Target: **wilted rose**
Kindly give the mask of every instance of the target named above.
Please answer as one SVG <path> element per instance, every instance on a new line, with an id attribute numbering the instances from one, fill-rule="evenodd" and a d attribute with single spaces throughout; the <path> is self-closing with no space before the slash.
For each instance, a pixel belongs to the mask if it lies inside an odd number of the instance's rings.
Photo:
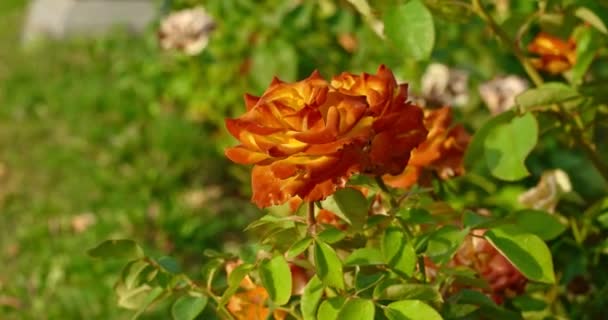
<path id="1" fill-rule="evenodd" d="M 509 76 L 498 77 L 482 84 L 479 87 L 479 92 L 482 99 L 492 114 L 495 115 L 499 114 L 512 108 L 515 104 L 515 97 L 526 90 L 529 86 L 528 82 L 524 79 L 515 75 L 507 75 Z"/>
<path id="2" fill-rule="evenodd" d="M 491 243 L 482 237 L 486 230 L 473 230 L 473 234 L 466 236 L 462 244 L 450 261 L 447 262 L 447 266 L 452 268 L 459 267 L 466 267 L 476 272 L 480 278 L 487 282 L 487 287 L 481 287 L 471 288 L 482 291 L 491 297 L 497 303 L 502 303 L 505 297 L 512 297 L 523 293 L 526 285 L 528 281 L 521 272 L 516 269 Z M 425 270 L 426 276 L 432 279 L 436 277 L 438 272 L 439 268 L 431 259 L 425 258 Z M 449 292 L 457 292 L 464 288 L 469 288 L 469 285 L 455 283 L 449 288 Z"/>
<path id="3" fill-rule="evenodd" d="M 424 171 L 435 171 L 441 179 L 446 179 L 464 174 L 463 156 L 470 140 L 470 136 L 462 125 L 452 125 L 452 109 L 445 107 L 440 109 L 430 110 L 425 111 L 424 123 L 428 131 L 427 139 L 417 148 L 413 150 L 411 158 L 405 170 L 400 174 L 395 176 L 385 175 L 384 179 L 386 183 L 394 187 L 404 188 L 408 188 L 418 182 Z"/>
<path id="4" fill-rule="evenodd" d="M 517 270 L 500 252 L 485 239 L 481 237 L 486 231 L 479 229 L 473 231 L 473 234 L 466 237 L 464 242 L 455 255 L 451 263 L 454 266 L 467 266 L 478 272 L 481 277 L 489 283 L 489 289 L 487 291 L 497 303 L 501 303 L 505 297 L 511 297 L 523 293 L 527 280 L 522 273 Z"/>
<path id="5" fill-rule="evenodd" d="M 376 75 L 364 74 L 360 76 L 346 73 L 334 78 L 330 84 L 316 72 L 306 79 L 295 83 L 287 83 L 275 79 L 261 97 L 246 96 L 247 112 L 238 118 L 226 120 L 228 131 L 242 143 L 226 150 L 227 157 L 237 163 L 255 165 L 252 171 L 253 202 L 262 207 L 281 204 L 296 196 L 306 201 L 322 200 L 344 184 L 353 173 L 361 172 L 373 174 L 400 173 L 408 162 L 410 152 L 427 136 L 422 121 L 422 111 L 416 106 L 406 103 L 406 85 L 398 86 L 392 73 L 382 65 Z"/>
<path id="6" fill-rule="evenodd" d="M 571 39 L 566 41 L 543 32 L 540 32 L 528 46 L 528 51 L 539 56 L 531 60 L 531 61 L 535 68 L 545 71 L 552 74 L 558 74 L 568 70 L 576 63 L 576 43 Z"/>
<path id="7" fill-rule="evenodd" d="M 544 171 L 539 182 L 536 186 L 528 190 L 518 197 L 518 202 L 529 208 L 541 210 L 545 210 L 549 212 L 554 212 L 557 205 L 562 195 L 573 190 L 567 173 L 560 169 Z"/>
<path id="8" fill-rule="evenodd" d="M 469 92 L 468 81 L 469 75 L 467 71 L 448 67 L 446 65 L 438 63 L 432 63 L 427 68 L 421 79 L 422 93 L 422 97 L 427 107 L 460 106 L 466 105 L 469 99 Z"/>
<path id="9" fill-rule="evenodd" d="M 204 50 L 208 43 L 211 31 L 216 27 L 212 17 L 201 7 L 178 11 L 171 14 L 162 21 L 158 32 L 158 36 L 161 48 L 168 50 L 178 50 L 190 55 L 195 55 Z"/>

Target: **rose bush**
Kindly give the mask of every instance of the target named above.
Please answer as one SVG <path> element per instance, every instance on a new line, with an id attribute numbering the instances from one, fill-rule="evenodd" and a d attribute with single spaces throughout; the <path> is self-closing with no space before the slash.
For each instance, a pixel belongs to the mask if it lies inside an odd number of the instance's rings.
<path id="1" fill-rule="evenodd" d="M 608 282 L 598 268 L 606 249 L 606 187 L 608 171 L 598 132 L 604 132 L 606 101 L 595 80 L 607 77 L 603 70 L 590 67 L 606 52 L 591 40 L 606 39 L 605 23 L 588 8 L 602 9 L 585 1 L 559 1 L 519 4 L 530 11 L 526 18 L 514 13 L 502 0 L 490 8 L 485 1 L 413 1 L 372 5 L 366 1 L 349 1 L 376 40 L 386 41 L 386 50 L 397 50 L 400 55 L 392 64 L 381 64 L 375 74 L 344 72 L 326 79 L 317 71 L 301 81 L 274 79 L 258 96 L 246 95 L 243 114 L 225 120 L 227 130 L 239 145 L 227 147 L 224 155 L 235 163 L 251 166 L 251 172 L 234 170 L 251 177 L 251 201 L 265 212 L 245 230 L 257 241 L 235 253 L 206 252 L 202 275 L 196 281 L 170 268 L 164 260 L 145 257 L 133 242 L 105 243 L 91 252 L 96 257 L 126 246 L 134 257 L 116 286 L 120 301 L 145 291 L 148 302 L 175 296 L 174 311 L 187 304 L 197 316 L 210 303 L 220 318 L 331 319 L 530 319 L 577 316 L 586 311 L 600 316 L 602 291 Z M 506 55 L 478 62 L 476 49 L 453 55 L 454 39 L 435 32 L 435 26 L 466 18 L 468 13 L 484 22 L 483 28 L 469 27 L 480 39 L 463 39 L 480 50 L 490 45 Z M 354 41 L 363 34 L 353 34 L 340 30 L 333 40 L 355 59 L 366 41 Z M 578 190 L 584 190 L 588 178 L 595 189 L 577 194 L 568 177 L 591 168 L 595 174 L 579 177 Z M 248 41 L 273 41 L 272 33 L 253 31 Z M 430 62 L 436 59 L 460 61 L 458 68 Z M 496 61 L 510 67 L 516 75 L 502 76 Z M 556 15 L 576 20 L 566 26 L 555 26 Z M 321 1 L 318 12 L 337 7 L 336 3 Z M 511 82 L 474 87 L 492 78 Z M 573 35 L 567 42 L 548 34 Z M 475 92 L 480 92 L 487 106 L 480 107 Z M 398 82 L 396 74 L 409 79 L 411 86 Z M 244 65 L 261 63 L 255 58 L 246 57 Z M 553 167 L 571 164 L 568 174 Z M 588 276 L 598 281 L 598 288 L 586 282 Z M 581 297 L 580 292 L 593 292 L 594 298 Z M 409 100 L 416 95 L 424 108 Z M 426 63 L 433 67 L 422 76 Z M 476 63 L 487 66 L 481 73 Z M 370 70 L 370 65 L 352 70 Z M 568 151 L 574 144 L 579 152 Z M 498 39 L 500 47 L 489 40 Z M 288 55 L 289 50 L 275 52 Z"/>

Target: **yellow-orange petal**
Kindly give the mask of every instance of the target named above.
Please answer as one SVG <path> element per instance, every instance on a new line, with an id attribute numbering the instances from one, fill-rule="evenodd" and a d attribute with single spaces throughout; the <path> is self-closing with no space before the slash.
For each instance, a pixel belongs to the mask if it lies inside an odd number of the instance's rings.
<path id="1" fill-rule="evenodd" d="M 263 161 L 269 158 L 266 154 L 251 151 L 250 149 L 245 148 L 242 146 L 238 146 L 234 147 L 230 147 L 225 150 L 225 156 L 235 163 L 244 164 L 255 164 Z"/>

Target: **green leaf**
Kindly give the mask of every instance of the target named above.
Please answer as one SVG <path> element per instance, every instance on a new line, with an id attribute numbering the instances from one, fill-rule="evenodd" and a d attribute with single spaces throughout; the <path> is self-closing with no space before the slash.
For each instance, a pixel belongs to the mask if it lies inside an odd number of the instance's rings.
<path id="1" fill-rule="evenodd" d="M 538 125 L 534 116 L 530 113 L 526 113 L 525 115 L 512 119 L 510 123 L 502 124 L 495 127 L 489 132 L 484 142 L 484 154 L 487 166 L 495 177 L 503 180 L 512 181 L 518 180 L 528 175 L 529 173 L 524 163 L 527 156 L 532 150 L 537 143 L 538 129 Z"/>
<path id="2" fill-rule="evenodd" d="M 479 161 L 484 159 L 484 147 L 486 138 L 491 131 L 497 126 L 508 122 L 515 116 L 515 112 L 512 110 L 508 110 L 486 121 L 483 125 L 474 135 L 465 152 L 464 159 L 465 167 L 467 171 L 473 171 L 478 162 L 483 162 L 485 167 L 485 161 Z"/>
<path id="3" fill-rule="evenodd" d="M 144 304 L 148 295 L 151 291 L 152 287 L 146 284 L 141 285 L 137 287 L 128 288 L 120 281 L 115 284 L 114 291 L 118 298 L 117 304 L 121 307 L 127 309 L 133 310 L 137 310 L 140 306 Z"/>
<path id="4" fill-rule="evenodd" d="M 390 266 L 393 271 L 402 275 L 409 277 L 413 274 L 416 263 L 416 254 L 412 245 L 407 239 L 404 233 L 404 231 L 397 227 L 390 227 L 385 230 L 382 241 L 382 252 L 384 257 L 384 261 Z"/>
<path id="5" fill-rule="evenodd" d="M 604 34 L 608 34 L 608 29 L 606 25 L 602 19 L 592 10 L 586 7 L 580 7 L 576 9 L 575 14 L 577 17 L 588 23 L 595 28 Z"/>
<path id="6" fill-rule="evenodd" d="M 437 311 L 428 305 L 421 301 L 417 300 L 404 300 L 390 303 L 385 310 L 385 314 L 389 320 L 441 320 L 443 319 Z"/>
<path id="7" fill-rule="evenodd" d="M 107 240 L 103 242 L 96 247 L 87 251 L 88 255 L 95 258 L 114 259 L 136 259 L 144 257 L 143 251 L 136 243 L 135 241 L 127 239 L 121 239 L 117 240 Z"/>
<path id="8" fill-rule="evenodd" d="M 153 287 L 148 293 L 140 306 L 138 311 L 133 315 L 131 319 L 134 320 L 136 319 L 155 301 L 164 293 L 164 289 L 160 287 Z"/>
<path id="9" fill-rule="evenodd" d="M 171 309 L 171 313 L 174 320 L 194 320 L 205 308 L 207 304 L 208 298 L 204 296 L 184 295 L 176 300 Z"/>
<path id="10" fill-rule="evenodd" d="M 173 274 L 177 274 L 181 272 L 181 269 L 177 261 L 173 258 L 169 256 L 164 256 L 157 259 L 157 263 L 166 271 Z"/>
<path id="11" fill-rule="evenodd" d="M 412 224 L 422 224 L 433 223 L 436 221 L 431 214 L 427 210 L 420 208 L 401 208 L 396 214 L 405 221 Z"/>
<path id="12" fill-rule="evenodd" d="M 318 238 L 322 241 L 330 244 L 335 243 L 341 240 L 345 237 L 346 234 L 342 231 L 334 227 L 329 226 L 324 230 L 317 235 Z"/>
<path id="13" fill-rule="evenodd" d="M 355 283 L 355 289 L 358 291 L 363 291 L 368 289 L 374 286 L 384 279 L 386 275 L 384 272 L 379 272 L 368 274 L 362 271 L 356 272 Z"/>
<path id="14" fill-rule="evenodd" d="M 588 28 L 582 28 L 576 39 L 576 62 L 572 68 L 571 73 L 571 82 L 577 85 L 581 84 L 585 75 L 586 74 L 594 59 L 600 42 L 599 36 L 595 30 Z"/>
<path id="15" fill-rule="evenodd" d="M 140 285 L 143 277 L 147 273 L 144 271 L 154 269 L 147 261 L 143 260 L 136 260 L 128 263 L 123 269 L 121 275 L 121 279 L 122 283 L 126 289 L 132 289 Z"/>
<path id="16" fill-rule="evenodd" d="M 472 211 L 466 211 L 463 215 L 463 225 L 472 229 L 479 228 L 487 228 L 486 226 L 496 223 L 500 223 L 501 219 L 498 219 L 494 217 L 482 215 Z"/>
<path id="17" fill-rule="evenodd" d="M 314 255 L 315 265 L 317 269 L 317 274 L 321 281 L 327 286 L 342 289 L 344 288 L 343 272 L 342 269 L 341 261 L 332 247 L 322 242 L 316 242 L 314 248 Z"/>
<path id="18" fill-rule="evenodd" d="M 548 82 L 536 88 L 529 89 L 518 95 L 515 99 L 517 105 L 521 111 L 527 111 L 536 109 L 539 107 L 546 107 L 553 104 L 566 102 L 580 97 L 580 94 L 573 88 L 561 82 Z"/>
<path id="19" fill-rule="evenodd" d="M 385 300 L 421 300 L 435 302 L 439 302 L 443 300 L 441 294 L 436 287 L 427 284 L 395 283 L 388 282 L 377 286 L 374 295 L 374 299 Z"/>
<path id="20" fill-rule="evenodd" d="M 302 314 L 304 320 L 314 320 L 317 312 L 317 308 L 323 294 L 324 286 L 320 279 L 316 275 L 313 276 L 305 287 L 301 298 L 300 305 L 301 310 Z"/>
<path id="21" fill-rule="evenodd" d="M 452 305 L 458 303 L 458 304 L 473 305 L 481 307 L 477 313 L 484 318 L 502 320 L 516 320 L 523 319 L 519 313 L 500 307 L 491 299 L 486 295 L 478 291 L 466 289 L 463 289 L 456 293 L 455 295 L 451 296 L 448 302 Z"/>
<path id="22" fill-rule="evenodd" d="M 300 240 L 293 244 L 287 252 L 287 258 L 291 259 L 299 255 L 305 251 L 311 244 L 313 240 L 313 239 L 309 237 L 305 237 L 305 238 Z"/>
<path id="23" fill-rule="evenodd" d="M 445 226 L 431 234 L 429 238 L 426 252 L 428 256 L 434 263 L 443 264 L 450 260 L 462 243 L 465 237 L 469 232 L 469 228 L 460 229 L 454 226 Z"/>
<path id="24" fill-rule="evenodd" d="M 525 311 L 541 311 L 547 308 L 548 304 L 544 301 L 527 295 L 521 295 L 513 298 L 512 302 L 514 306 L 520 310 Z"/>
<path id="25" fill-rule="evenodd" d="M 344 304 L 338 314 L 337 319 L 351 319 L 370 320 L 374 320 L 375 311 L 375 307 L 373 302 L 369 300 L 357 298 L 353 298 L 355 299 L 351 299 Z"/>
<path id="26" fill-rule="evenodd" d="M 218 258 L 214 258 L 205 263 L 201 269 L 202 281 L 206 284 L 212 285 L 215 276 L 220 267 L 224 264 L 223 260 Z"/>
<path id="27" fill-rule="evenodd" d="M 339 320 L 338 315 L 342 307 L 346 303 L 346 298 L 342 296 L 336 296 L 323 301 L 319 307 L 317 315 L 317 320 Z"/>
<path id="28" fill-rule="evenodd" d="M 543 211 L 528 209 L 519 211 L 514 214 L 515 224 L 523 231 L 534 234 L 546 241 L 556 238 L 568 228 L 555 216 Z"/>
<path id="29" fill-rule="evenodd" d="M 351 225 L 356 230 L 360 230 L 367 220 L 369 204 L 366 198 L 359 190 L 352 188 L 342 188 L 322 202 L 322 207 L 332 212 Z"/>
<path id="30" fill-rule="evenodd" d="M 289 300 L 291 296 L 292 286 L 292 280 L 290 268 L 287 262 L 283 256 L 279 255 L 270 260 L 265 260 L 260 264 L 259 271 L 262 283 L 266 289 L 272 301 L 273 301 L 280 306 L 286 304 Z"/>
<path id="31" fill-rule="evenodd" d="M 384 31 L 386 36 L 395 47 L 406 55 L 411 57 L 416 60 L 424 60 L 429 58 L 432 52 L 435 40 L 435 31 L 432 14 L 420 0 L 413 0 L 404 4 L 388 9 L 384 15 Z"/>
<path id="32" fill-rule="evenodd" d="M 514 226 L 503 226 L 503 227 L 491 229 L 485 233 L 485 237 L 491 242 L 493 246 L 497 249 L 526 277 L 531 280 L 550 284 L 555 283 L 555 278 L 551 254 L 547 246 L 538 236 L 524 232 L 520 227 Z"/>
<path id="33" fill-rule="evenodd" d="M 345 261 L 344 266 L 371 265 L 375 265 L 384 264 L 384 259 L 381 251 L 377 249 L 373 248 L 360 248 L 353 251 Z"/>
<path id="34" fill-rule="evenodd" d="M 229 299 L 238 289 L 242 280 L 247 276 L 250 271 L 254 269 L 254 265 L 245 263 L 244 264 L 238 265 L 230 274 L 228 278 L 228 288 L 224 292 L 221 298 L 220 303 L 222 305 L 226 303 Z"/>

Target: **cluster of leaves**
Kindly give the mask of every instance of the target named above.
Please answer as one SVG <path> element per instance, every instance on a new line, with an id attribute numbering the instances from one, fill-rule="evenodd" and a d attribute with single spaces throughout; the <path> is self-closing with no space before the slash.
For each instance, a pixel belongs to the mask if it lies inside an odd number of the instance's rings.
<path id="1" fill-rule="evenodd" d="M 221 319 L 233 316 L 225 305 L 243 290 L 241 283 L 248 276 L 264 287 L 270 299 L 258 307 L 304 318 L 338 319 L 385 317 L 390 319 L 485 318 L 601 317 L 608 280 L 601 267 L 606 262 L 608 222 L 605 181 L 608 146 L 602 138 L 606 133 L 606 59 L 607 8 L 600 1 L 585 0 L 513 1 L 506 11 L 492 1 L 429 0 L 393 1 L 269 1 L 225 0 L 203 2 L 209 12 L 219 19 L 208 48 L 198 57 L 159 56 L 150 36 L 144 54 L 133 52 L 129 39 L 99 43 L 81 50 L 99 62 L 96 52 L 115 52 L 94 67 L 104 88 L 111 82 L 113 90 L 82 90 L 79 72 L 68 91 L 65 83 L 43 82 L 28 86 L 45 89 L 13 98 L 29 73 L 6 82 L 10 114 L 19 116 L 21 104 L 35 118 L 53 120 L 53 105 L 65 105 L 75 129 L 88 126 L 82 117 L 82 104 L 94 106 L 91 119 L 109 110 L 108 127 L 92 133 L 89 140 L 104 142 L 111 135 L 118 151 L 111 165 L 138 169 L 127 171 L 138 178 L 133 184 L 148 186 L 135 193 L 130 179 L 123 185 L 97 183 L 104 190 L 91 189 L 114 202 L 110 208 L 97 204 L 106 215 L 112 210 L 139 226 L 144 219 L 139 213 L 164 196 L 161 222 L 172 230 L 176 259 L 146 257 L 133 241 L 110 241 L 91 251 L 92 256 L 129 260 L 115 287 L 120 306 L 138 310 L 136 316 L 158 302 L 172 302 L 171 313 L 175 319 L 214 318 L 215 310 Z M 241 93 L 261 91 L 275 74 L 286 80 L 296 80 L 316 69 L 332 75 L 342 71 L 375 70 L 380 62 L 389 65 L 401 77 L 412 79 L 412 88 L 416 91 L 423 68 L 430 59 L 471 69 L 474 84 L 501 73 L 526 73 L 536 86 L 517 97 L 515 109 L 490 118 L 476 96 L 459 118 L 476 132 L 465 157 L 467 175 L 450 181 L 433 181 L 432 188 L 406 191 L 382 190 L 373 182 L 365 182 L 372 191 L 368 198 L 347 188 L 318 205 L 338 215 L 343 227 L 319 224 L 310 231 L 305 205 L 295 215 L 278 207 L 248 228 L 261 244 L 249 245 L 238 255 L 205 252 L 203 273 L 190 277 L 199 262 L 191 262 L 192 252 L 216 244 L 209 240 L 233 217 L 204 219 L 171 204 L 179 197 L 167 194 L 186 179 L 188 184 L 199 184 L 194 176 L 223 171 L 215 160 L 199 168 L 197 156 L 216 158 L 215 148 L 226 146 L 222 118 L 241 112 Z M 488 285 L 474 271 L 447 266 L 466 238 L 476 230 L 489 230 L 481 236 L 499 250 L 530 281 L 524 295 L 509 297 L 501 307 L 479 291 Z M 576 62 L 569 71 L 558 75 L 541 75 L 532 68 L 522 47 L 540 30 L 576 42 Z M 555 213 L 528 209 L 517 201 L 516 196 L 535 183 L 544 170 L 562 168 L 570 175 L 575 191 L 562 196 Z M 290 270 L 293 264 L 308 271 L 307 285 L 301 295 L 294 293 L 295 283 Z M 368 215 L 369 207 L 379 193 L 389 214 Z M 78 101 L 48 98 L 50 92 L 79 91 Z M 228 275 L 220 270 L 239 258 L 244 262 Z M 432 278 L 425 271 L 427 258 L 440 267 Z M 51 266 L 45 281 L 52 288 L 53 270 L 63 270 L 60 263 Z M 86 210 L 92 201 L 75 196 L 78 210 Z M 125 231 L 108 231 L 108 225 L 100 232 L 118 237 L 133 236 Z M 17 200 L 13 201 L 9 217 L 23 216 Z M 199 5 L 199 1 L 175 1 L 175 8 Z M 99 181 L 111 180 L 110 170 L 98 172 Z M 355 43 L 356 47 L 340 45 L 340 37 Z M 203 122 L 199 129 L 181 118 Z M 152 162 L 140 161 L 149 148 Z M 491 216 L 478 214 L 479 208 L 491 210 Z M 150 137 L 139 145 L 133 136 Z M 391 198 L 402 199 L 397 207 L 389 204 Z M 129 203 L 121 198 L 142 193 Z M 139 55 L 132 64 L 123 57 Z M 227 177 L 220 175 L 210 179 L 219 182 Z M 65 167 L 61 154 L 55 161 Z M 108 128 L 121 134 L 107 135 Z M 115 124 L 116 117 L 129 120 Z M 181 269 L 175 260 L 186 261 Z M 193 155 L 183 150 L 199 150 Z"/>

